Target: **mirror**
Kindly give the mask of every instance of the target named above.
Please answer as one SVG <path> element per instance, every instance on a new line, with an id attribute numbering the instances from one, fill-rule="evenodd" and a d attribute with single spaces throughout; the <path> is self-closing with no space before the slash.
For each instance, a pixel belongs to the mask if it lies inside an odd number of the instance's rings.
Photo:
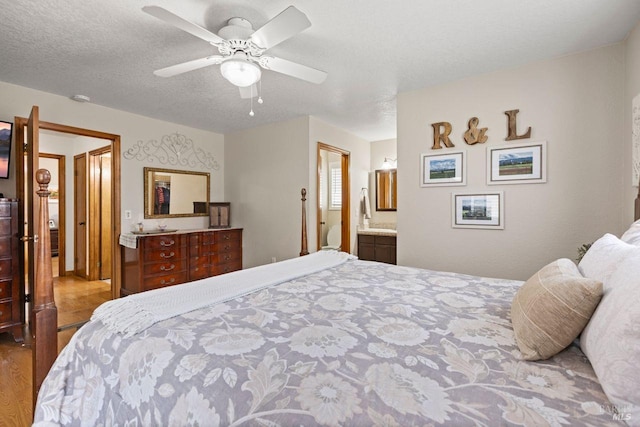
<path id="1" fill-rule="evenodd" d="M 205 172 L 197 172 L 144 167 L 144 218 L 192 217 L 197 216 L 208 216 L 208 209 L 210 189 L 210 174 Z"/>
<path id="2" fill-rule="evenodd" d="M 387 170 L 375 170 L 376 178 L 375 176 L 376 192 L 376 211 L 397 211 L 397 169 L 389 169 Z"/>

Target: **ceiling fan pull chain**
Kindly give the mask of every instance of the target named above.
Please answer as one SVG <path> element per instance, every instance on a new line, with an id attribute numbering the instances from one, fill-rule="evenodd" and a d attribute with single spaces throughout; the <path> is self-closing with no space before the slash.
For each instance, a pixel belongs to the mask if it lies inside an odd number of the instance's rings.
<path id="1" fill-rule="evenodd" d="M 250 117 L 253 117 L 255 114 L 253 110 L 253 84 L 250 88 L 251 92 L 250 101 L 250 106 L 251 106 L 249 114 Z"/>
<path id="2" fill-rule="evenodd" d="M 261 96 L 261 81 L 263 80 L 259 80 L 258 85 L 258 101 L 257 99 L 258 104 L 263 104 L 263 100 Z"/>

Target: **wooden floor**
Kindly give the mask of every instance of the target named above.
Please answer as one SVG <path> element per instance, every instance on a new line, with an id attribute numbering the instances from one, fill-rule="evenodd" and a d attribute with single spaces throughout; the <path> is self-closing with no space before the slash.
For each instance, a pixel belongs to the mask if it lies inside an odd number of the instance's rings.
<path id="1" fill-rule="evenodd" d="M 33 418 L 32 409 L 33 405 L 31 380 L 32 370 L 31 350 L 28 346 L 28 342 L 24 344 L 15 343 L 11 334 L 3 333 L 0 337 L 0 427 L 13 427 L 30 426 Z M 90 282 L 70 276 L 54 278 L 54 292 L 58 313 L 58 327 L 88 319 L 95 308 L 102 303 L 110 299 L 111 287 L 110 283 L 103 281 L 94 281 Z M 68 343 L 76 329 L 72 328 L 58 333 L 58 346 L 60 350 Z M 29 336 L 27 331 L 24 336 Z"/>

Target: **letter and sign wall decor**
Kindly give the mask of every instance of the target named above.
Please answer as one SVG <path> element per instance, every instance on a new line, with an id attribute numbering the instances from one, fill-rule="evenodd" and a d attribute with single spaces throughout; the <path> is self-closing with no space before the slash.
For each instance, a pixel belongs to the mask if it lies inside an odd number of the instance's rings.
<path id="1" fill-rule="evenodd" d="M 442 143 L 445 147 L 450 148 L 456 147 L 450 138 L 452 130 L 452 125 L 448 122 L 431 123 L 433 130 L 433 143 L 432 150 L 443 149 Z M 487 132 L 489 128 L 478 128 L 479 120 L 476 116 L 468 120 L 468 126 L 463 136 L 464 141 L 469 145 L 474 145 L 478 143 L 485 143 L 488 139 Z M 503 112 L 507 117 L 507 134 L 505 141 L 531 138 L 531 127 L 529 127 L 525 133 L 518 135 L 517 128 L 517 124 L 516 120 L 519 109 L 516 109 Z"/>

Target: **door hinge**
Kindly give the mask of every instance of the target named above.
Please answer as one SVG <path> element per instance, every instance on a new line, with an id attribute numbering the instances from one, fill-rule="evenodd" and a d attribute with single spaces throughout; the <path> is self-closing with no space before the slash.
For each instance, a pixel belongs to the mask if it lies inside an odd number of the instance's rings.
<path id="1" fill-rule="evenodd" d="M 29 144 L 25 143 L 23 145 L 23 152 L 26 153 L 27 153 L 28 149 L 28 145 Z"/>
<path id="2" fill-rule="evenodd" d="M 28 303 L 32 301 L 31 298 L 31 294 L 25 294 L 25 303 Z"/>
<path id="3" fill-rule="evenodd" d="M 99 260 L 97 263 L 97 267 L 101 267 L 101 263 Z"/>

